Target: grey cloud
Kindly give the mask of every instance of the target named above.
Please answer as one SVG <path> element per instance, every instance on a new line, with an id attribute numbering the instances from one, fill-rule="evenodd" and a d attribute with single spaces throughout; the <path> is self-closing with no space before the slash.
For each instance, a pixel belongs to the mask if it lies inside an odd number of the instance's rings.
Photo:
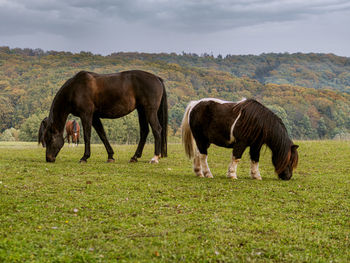
<path id="1" fill-rule="evenodd" d="M 66 35 L 82 35 L 91 29 L 95 29 L 106 23 L 117 23 L 121 21 L 128 23 L 136 23 L 165 30 L 184 32 L 211 32 L 219 30 L 231 29 L 271 22 L 281 22 L 297 20 L 308 16 L 350 10 L 350 2 L 346 0 L 311 0 L 307 1 L 293 0 L 278 1 L 272 0 L 238 0 L 232 1 L 226 0 L 179 0 L 175 1 L 165 0 L 137 0 L 133 1 L 117 0 L 103 0 L 99 1 L 87 0 L 50 0 L 46 1 L 40 0 L 0 0 L 0 34 L 23 34 L 35 32 L 43 32 Z"/>

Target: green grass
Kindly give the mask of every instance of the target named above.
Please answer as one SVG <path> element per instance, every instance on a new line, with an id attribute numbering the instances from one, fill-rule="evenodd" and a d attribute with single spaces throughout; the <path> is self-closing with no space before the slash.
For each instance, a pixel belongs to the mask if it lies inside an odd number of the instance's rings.
<path id="1" fill-rule="evenodd" d="M 274 173 L 269 150 L 263 150 L 260 165 L 262 181 L 252 180 L 249 176 L 248 150 L 238 167 L 238 180 L 229 180 L 225 176 L 231 154 L 230 150 L 211 146 L 208 162 L 215 179 L 194 177 L 190 161 L 186 159 L 181 145 L 175 144 L 169 145 L 169 157 L 161 160 L 157 166 L 149 164 L 153 151 L 153 145 L 146 145 L 143 157 L 135 164 L 128 163 L 137 146 L 115 146 L 116 163 L 105 163 L 107 155 L 102 145 L 92 145 L 92 154 L 87 164 L 78 164 L 84 147 L 72 148 L 64 147 L 54 164 L 45 163 L 45 150 L 30 143 L 0 143 L 0 262 L 192 262 L 350 262 L 350 256 L 350 197 L 350 142 L 323 141 L 299 142 L 300 164 L 290 181 L 280 181 Z"/>

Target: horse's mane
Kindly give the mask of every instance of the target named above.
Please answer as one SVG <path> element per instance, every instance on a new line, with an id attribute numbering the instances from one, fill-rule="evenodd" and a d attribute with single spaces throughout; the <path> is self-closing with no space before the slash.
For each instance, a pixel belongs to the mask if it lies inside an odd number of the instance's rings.
<path id="1" fill-rule="evenodd" d="M 53 120 L 53 113 L 54 107 L 56 104 L 58 100 L 62 95 L 63 90 L 70 85 L 74 81 L 75 77 L 75 76 L 66 81 L 61 87 L 56 94 L 51 105 L 48 119 L 48 123 L 52 124 Z"/>
<path id="2" fill-rule="evenodd" d="M 252 142 L 250 143 L 261 147 L 264 143 L 272 150 L 273 156 L 273 162 L 275 166 L 275 169 L 278 174 L 282 172 L 286 168 L 289 163 L 291 156 L 290 152 L 292 143 L 289 137 L 285 126 L 280 118 L 274 113 L 266 107 L 254 99 L 248 99 L 236 104 L 233 109 L 234 116 L 238 116 L 239 113 L 241 113 L 237 127 L 240 131 L 240 137 L 247 138 Z"/>

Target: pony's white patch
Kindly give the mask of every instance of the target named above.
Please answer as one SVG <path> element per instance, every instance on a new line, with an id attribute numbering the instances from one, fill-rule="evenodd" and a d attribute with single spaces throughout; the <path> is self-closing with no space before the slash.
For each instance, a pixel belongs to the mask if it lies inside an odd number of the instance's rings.
<path id="1" fill-rule="evenodd" d="M 207 161 L 207 155 L 203 154 L 200 154 L 200 161 L 203 173 L 204 176 L 209 178 L 213 178 L 213 176 L 209 168 Z"/>
<path id="2" fill-rule="evenodd" d="M 240 161 L 240 159 L 236 159 L 232 154 L 231 162 L 230 162 L 227 174 L 227 177 L 234 179 L 237 179 L 237 175 L 236 173 L 238 164 Z"/>
<path id="3" fill-rule="evenodd" d="M 241 115 L 241 111 L 238 116 L 235 120 L 231 127 L 230 132 L 230 140 L 229 142 L 230 144 L 234 142 L 235 140 L 234 135 L 233 137 L 233 132 L 236 124 Z"/>
<path id="4" fill-rule="evenodd" d="M 252 179 L 262 180 L 259 170 L 259 163 L 257 162 L 251 161 L 251 175 Z"/>
<path id="5" fill-rule="evenodd" d="M 74 133 L 74 136 L 77 136 L 77 133 Z"/>
<path id="6" fill-rule="evenodd" d="M 187 108 L 189 109 L 188 116 L 189 116 L 188 119 L 188 124 L 190 121 L 190 115 L 193 108 L 198 104 L 202 102 L 208 101 L 212 101 L 220 104 L 231 103 L 233 102 L 229 101 L 225 101 L 220 99 L 214 98 L 204 98 L 196 101 L 192 101 L 188 104 Z"/>
<path id="7" fill-rule="evenodd" d="M 242 98 L 241 100 L 236 102 L 238 104 L 243 102 L 247 100 L 246 98 Z"/>

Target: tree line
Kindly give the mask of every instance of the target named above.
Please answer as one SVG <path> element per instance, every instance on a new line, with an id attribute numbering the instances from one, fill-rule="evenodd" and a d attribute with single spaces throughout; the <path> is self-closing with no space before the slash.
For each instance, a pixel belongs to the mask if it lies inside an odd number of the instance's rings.
<path id="1" fill-rule="evenodd" d="M 188 102 L 205 97 L 214 97 L 234 101 L 244 98 L 255 98 L 267 106 L 282 118 L 291 136 L 296 139 L 316 139 L 333 138 L 350 132 L 350 59 L 329 54 L 263 54 L 259 56 L 220 56 L 188 54 L 173 54 L 117 53 L 106 56 L 97 55 L 87 52 L 76 53 L 51 51 L 45 52 L 39 49 L 12 49 L 0 46 L 0 140 L 16 140 L 35 141 L 41 119 L 47 115 L 54 96 L 65 81 L 81 70 L 93 71 L 99 73 L 110 73 L 133 69 L 139 69 L 151 72 L 163 78 L 167 89 L 169 109 L 169 135 L 176 141 L 181 132 L 180 127 L 183 113 Z M 107 134 L 111 141 L 118 143 L 135 143 L 139 138 L 137 114 L 133 113 L 125 118 L 103 121 Z M 93 133 L 93 141 L 99 142 L 97 135 Z"/>

